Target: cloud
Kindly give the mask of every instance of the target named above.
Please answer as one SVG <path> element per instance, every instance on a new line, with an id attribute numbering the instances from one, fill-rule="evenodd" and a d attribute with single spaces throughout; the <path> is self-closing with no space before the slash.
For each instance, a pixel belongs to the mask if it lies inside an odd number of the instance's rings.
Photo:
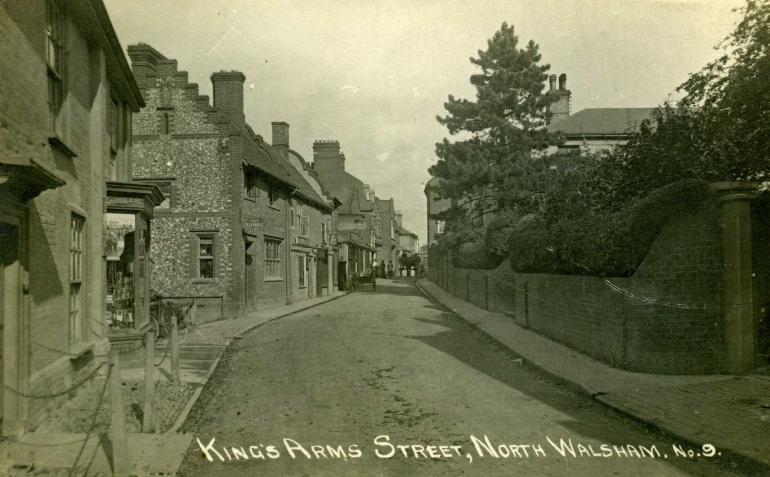
<path id="1" fill-rule="evenodd" d="M 360 89 L 361 88 L 352 85 L 346 84 L 344 85 L 339 87 L 339 90 L 343 91 L 346 90 L 350 90 L 354 93 L 357 93 Z"/>
<path id="2" fill-rule="evenodd" d="M 380 162 L 385 162 L 388 158 L 390 154 L 391 153 L 384 152 L 386 153 L 381 153 L 376 155 L 376 159 Z"/>

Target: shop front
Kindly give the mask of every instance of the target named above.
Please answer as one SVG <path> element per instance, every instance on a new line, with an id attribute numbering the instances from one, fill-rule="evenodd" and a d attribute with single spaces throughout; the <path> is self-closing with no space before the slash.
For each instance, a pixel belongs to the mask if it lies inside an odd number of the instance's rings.
<path id="1" fill-rule="evenodd" d="M 137 330 L 150 319 L 151 288 L 150 283 L 151 271 L 150 246 L 153 209 L 161 204 L 164 198 L 157 186 L 144 184 L 121 182 L 107 182 L 107 211 L 104 215 L 106 274 L 106 323 L 108 327 L 110 341 L 121 349 L 132 349 L 140 345 L 142 337 Z"/>

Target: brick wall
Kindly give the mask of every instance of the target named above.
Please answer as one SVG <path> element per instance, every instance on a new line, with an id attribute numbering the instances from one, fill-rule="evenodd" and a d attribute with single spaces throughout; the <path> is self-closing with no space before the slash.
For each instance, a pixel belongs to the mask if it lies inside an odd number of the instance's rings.
<path id="1" fill-rule="evenodd" d="M 725 356 L 725 333 L 723 324 L 720 231 L 715 219 L 717 213 L 715 201 L 706 201 L 695 210 L 672 219 L 654 242 L 646 258 L 632 277 L 603 279 L 596 277 L 514 273 L 507 261 L 494 271 L 453 268 L 448 257 L 430 258 L 436 269 L 430 275 L 431 279 L 448 291 L 485 309 L 512 314 L 516 322 L 615 367 L 642 372 L 669 374 L 701 374 L 723 372 Z"/>

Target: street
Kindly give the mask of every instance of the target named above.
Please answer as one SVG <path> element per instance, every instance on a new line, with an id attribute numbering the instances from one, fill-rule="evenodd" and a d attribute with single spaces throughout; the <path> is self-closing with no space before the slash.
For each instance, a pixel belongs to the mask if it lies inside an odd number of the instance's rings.
<path id="1" fill-rule="evenodd" d="M 206 386 L 182 430 L 195 434 L 179 475 L 429 475 L 620 476 L 731 475 L 717 456 L 689 458 L 675 455 L 673 445 L 691 448 L 647 429 L 592 400 L 532 373 L 457 317 L 432 302 L 410 281 L 379 280 L 375 294 L 370 288 L 268 323 L 235 341 Z"/>

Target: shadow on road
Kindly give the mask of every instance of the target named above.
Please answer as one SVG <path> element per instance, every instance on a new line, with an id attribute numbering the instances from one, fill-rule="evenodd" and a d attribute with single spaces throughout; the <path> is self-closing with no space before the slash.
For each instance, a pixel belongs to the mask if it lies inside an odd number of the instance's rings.
<path id="1" fill-rule="evenodd" d="M 470 367 L 520 392 L 569 416 L 559 423 L 576 434 L 611 445 L 624 446 L 649 446 L 656 442 L 661 455 L 668 454 L 670 458 L 665 460 L 667 464 L 693 475 L 723 475 L 714 464 L 739 472 L 743 475 L 770 475 L 770 468 L 759 469 L 752 465 L 727 456 L 715 457 L 708 463 L 684 458 L 674 458 L 672 444 L 681 445 L 687 450 L 688 446 L 656 432 L 645 435 L 645 442 L 638 442 L 640 430 L 649 431 L 647 427 L 621 416 L 597 402 L 575 393 L 528 370 L 514 360 L 518 357 L 508 349 L 494 342 L 445 307 L 426 298 L 424 308 L 441 313 L 430 318 L 410 318 L 424 323 L 443 327 L 445 331 L 429 335 L 415 335 L 406 337 L 423 343 L 460 361 Z M 549 435 L 551 439 L 558 443 L 559 439 L 571 437 L 576 446 L 580 439 L 573 436 Z M 406 294 L 402 285 L 394 289 L 394 293 Z M 416 286 L 409 286 L 418 294 L 423 296 Z M 499 359 L 502 352 L 508 359 Z M 597 419 L 598 414 L 604 418 Z"/>

